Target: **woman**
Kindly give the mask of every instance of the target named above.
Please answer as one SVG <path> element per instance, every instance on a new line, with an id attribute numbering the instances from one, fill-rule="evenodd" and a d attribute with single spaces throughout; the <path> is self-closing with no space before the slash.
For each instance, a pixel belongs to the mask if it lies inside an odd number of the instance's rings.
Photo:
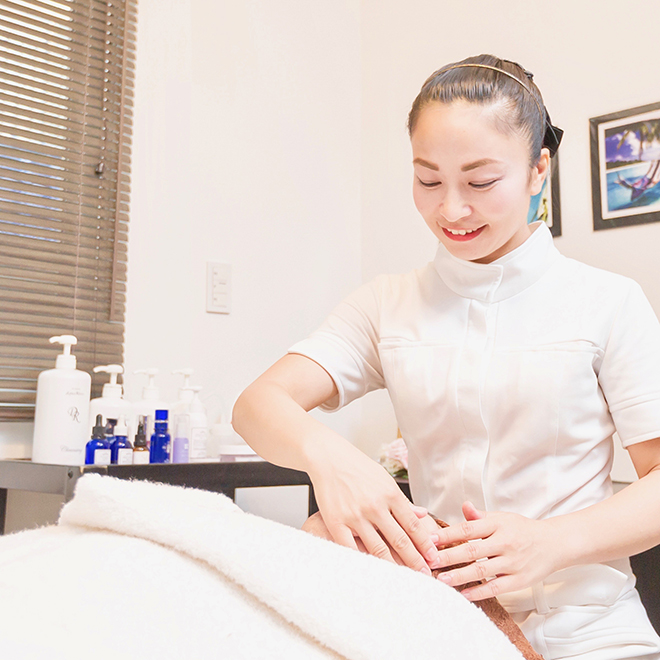
<path id="1" fill-rule="evenodd" d="M 627 556 L 660 544 L 660 325 L 639 287 L 629 279 L 561 257 L 544 223 L 526 224 L 530 198 L 540 191 L 562 134 L 551 123 L 531 74 L 514 63 L 487 55 L 444 66 L 426 81 L 409 114 L 414 170 L 413 193 L 416 207 L 440 243 L 434 262 L 407 275 L 379 277 L 339 305 L 316 333 L 295 346 L 243 393 L 234 410 L 234 426 L 265 459 L 308 472 L 315 488 L 323 532 L 335 541 L 422 570 L 482 560 L 442 574 L 442 580 L 456 587 L 484 578 L 486 583 L 462 591 L 472 601 L 496 595 L 545 658 L 660 658 L 660 640 L 651 628 L 636 591 Z M 408 449 L 411 488 L 415 502 L 452 525 L 433 533 L 421 508 L 411 506 L 385 471 L 342 438 L 305 413 L 314 407 L 335 410 L 369 391 L 387 386 Z M 616 429 L 641 478 L 612 497 L 612 434 Z M 447 544 L 467 540 L 472 542 L 445 549 Z"/>

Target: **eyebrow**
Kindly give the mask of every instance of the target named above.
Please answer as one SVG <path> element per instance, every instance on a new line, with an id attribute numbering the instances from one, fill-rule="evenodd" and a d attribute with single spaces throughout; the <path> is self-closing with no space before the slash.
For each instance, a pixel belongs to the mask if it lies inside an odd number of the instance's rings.
<path id="1" fill-rule="evenodd" d="M 465 172 L 470 171 L 489 164 L 497 163 L 498 161 L 494 159 L 486 158 L 461 166 L 461 171 Z"/>
<path id="2" fill-rule="evenodd" d="M 413 161 L 414 164 L 418 164 L 432 170 L 438 171 L 438 166 L 430 162 L 420 158 L 415 158 Z"/>
<path id="3" fill-rule="evenodd" d="M 465 172 L 473 170 L 483 166 L 500 162 L 494 159 L 486 158 L 461 166 L 461 171 Z M 421 158 L 415 158 L 413 161 L 414 164 L 418 164 L 431 170 L 438 171 L 439 169 L 437 165 Z"/>

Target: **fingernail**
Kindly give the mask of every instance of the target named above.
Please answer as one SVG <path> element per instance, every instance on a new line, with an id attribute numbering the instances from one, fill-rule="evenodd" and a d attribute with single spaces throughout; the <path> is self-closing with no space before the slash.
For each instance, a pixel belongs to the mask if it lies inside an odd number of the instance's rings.
<path id="1" fill-rule="evenodd" d="M 434 547 L 432 548 L 431 548 L 426 552 L 425 557 L 429 562 L 434 562 L 438 560 L 438 550 Z"/>
<path id="2" fill-rule="evenodd" d="M 437 579 L 444 583 L 449 584 L 451 583 L 451 576 L 447 573 L 440 573 L 437 577 Z"/>
<path id="3" fill-rule="evenodd" d="M 431 570 L 426 566 L 425 566 L 420 569 L 421 570 L 419 571 L 428 576 L 431 576 L 432 574 Z"/>
<path id="4" fill-rule="evenodd" d="M 436 544 L 439 542 L 440 538 L 438 534 L 431 534 L 430 537 L 431 541 L 435 544 Z"/>

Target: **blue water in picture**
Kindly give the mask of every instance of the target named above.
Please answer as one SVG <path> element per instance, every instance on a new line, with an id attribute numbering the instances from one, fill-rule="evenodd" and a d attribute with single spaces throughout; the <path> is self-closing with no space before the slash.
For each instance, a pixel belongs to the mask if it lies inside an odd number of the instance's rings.
<path id="1" fill-rule="evenodd" d="M 607 172 L 607 189 L 608 211 L 613 211 L 630 208 L 643 207 L 653 205 L 660 201 L 660 183 L 647 190 L 634 201 L 631 199 L 632 193 L 630 189 L 617 183 L 619 176 L 623 179 L 631 183 L 635 182 L 642 177 L 648 172 L 650 163 L 642 163 L 637 165 L 620 169 L 614 172 Z"/>

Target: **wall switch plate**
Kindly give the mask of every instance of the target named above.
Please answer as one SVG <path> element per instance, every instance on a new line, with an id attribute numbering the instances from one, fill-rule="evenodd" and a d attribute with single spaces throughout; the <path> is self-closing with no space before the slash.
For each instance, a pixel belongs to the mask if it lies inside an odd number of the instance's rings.
<path id="1" fill-rule="evenodd" d="M 231 264 L 212 262 L 207 262 L 207 296 L 206 311 L 209 313 L 220 313 L 229 314 L 231 307 Z"/>

